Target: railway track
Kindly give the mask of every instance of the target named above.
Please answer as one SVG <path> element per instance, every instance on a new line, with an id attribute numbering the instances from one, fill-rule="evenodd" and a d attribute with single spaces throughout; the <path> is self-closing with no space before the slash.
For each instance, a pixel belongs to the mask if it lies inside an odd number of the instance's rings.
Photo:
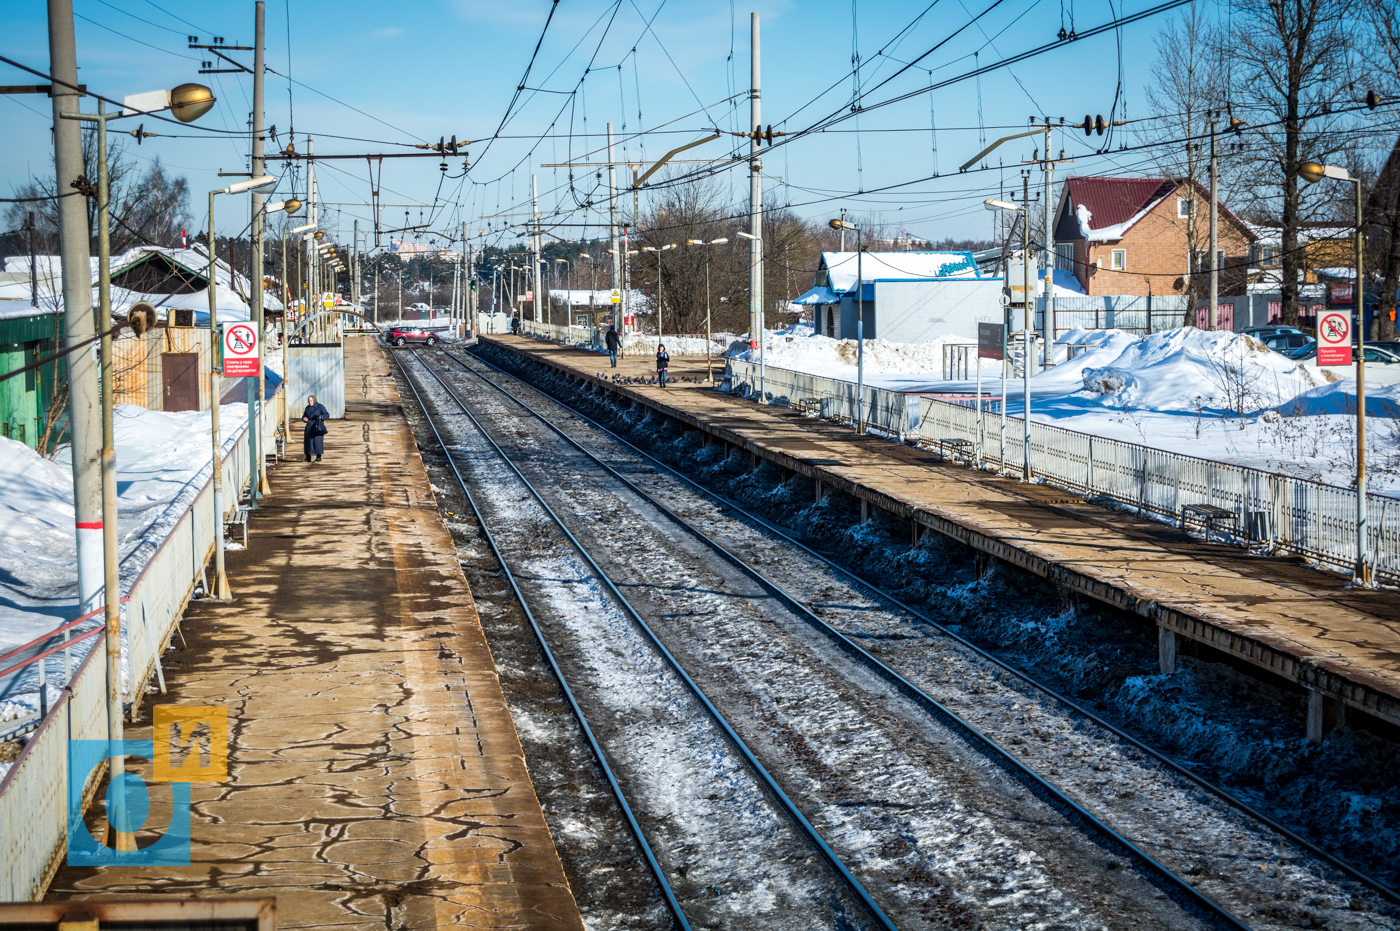
<path id="1" fill-rule="evenodd" d="M 466 480 L 457 461 L 464 449 L 444 436 L 438 418 L 412 374 L 400 361 L 401 369 L 488 539 L 601 768 L 678 927 L 690 929 L 693 914 L 707 926 L 727 925 L 739 912 L 753 928 L 875 928 L 894 931 L 895 926 L 808 823 L 705 694 L 669 652 L 626 597 L 446 382 L 423 366 L 527 495 L 547 518 L 562 539 L 552 541 L 541 517 L 517 506 L 508 517 L 480 499 L 485 451 L 478 446 L 472 483 Z M 619 715 L 616 703 L 592 702 L 570 682 L 588 681 L 594 696 L 610 692 L 627 697 L 644 721 Z M 572 632 L 582 640 L 560 650 L 556 641 L 568 638 L 569 618 L 588 618 Z M 658 772 L 647 772 L 634 762 L 651 750 Z M 601 640 L 609 644 L 601 663 L 591 646 Z M 559 552 L 571 548 L 577 561 Z"/>
<path id="2" fill-rule="evenodd" d="M 1137 849 L 1095 815 L 1104 815 L 1127 826 L 1125 833 L 1146 837 L 1144 846 L 1172 861 L 1189 879 L 1138 850 L 1159 874 L 1211 901 L 1219 919 L 1245 926 L 1201 890 L 1206 889 L 1240 913 L 1250 915 L 1256 926 L 1391 927 L 1396 917 L 1393 891 L 1258 813 L 1243 802 L 1185 770 L 1087 711 L 945 630 L 925 616 L 784 535 L 772 525 L 704 489 L 538 389 L 493 366 L 494 372 L 512 379 L 510 391 L 488 378 L 482 359 L 451 358 L 465 369 L 478 368 L 475 374 L 612 473 L 613 477 L 667 512 L 674 523 L 693 535 L 705 536 L 689 523 L 699 519 L 725 539 L 727 547 L 708 539 L 708 545 L 735 561 L 761 563 L 769 577 L 761 577 L 751 564 L 746 569 L 777 597 L 785 597 L 794 610 L 806 610 L 803 599 L 783 592 L 780 573 L 792 570 L 793 555 L 801 558 L 796 574 L 809 579 L 811 563 L 820 563 L 828 579 L 848 587 L 835 593 L 842 600 L 868 601 L 845 613 L 840 626 L 856 639 L 886 644 L 907 640 L 908 621 L 934 629 L 954 644 L 963 664 L 974 659 L 978 681 L 995 689 L 1008 679 L 1036 699 L 1080 720 L 1070 724 L 1119 745 L 1109 753 L 1129 770 L 1127 778 L 1093 779 L 1094 789 L 1075 793 L 1096 814 L 1079 807 L 1079 802 L 1060 796 L 1106 836 Z M 1136 786 L 1115 796 L 1136 796 L 1156 803 L 1142 808 L 1149 817 L 1123 818 L 1130 804 L 1103 805 L 1099 783 Z M 964 726 L 979 733 L 988 745 L 998 744 L 993 734 L 1012 746 L 1030 743 L 997 722 L 977 722 L 986 732 L 964 720 Z M 521 389 L 566 414 L 567 430 L 524 403 L 511 392 Z M 1171 833 L 1143 828 L 1143 823 L 1172 810 L 1189 812 L 1172 819 L 1187 826 Z M 904 617 L 893 623 L 854 622 L 872 606 Z M 1045 767 L 1058 784 L 1068 784 L 1084 774 L 1063 763 Z M 628 473 L 626 478 L 583 448 L 576 436 L 599 448 Z M 943 696 L 967 715 L 980 705 L 975 686 L 971 696 Z M 1042 727 L 1030 729 L 1041 739 L 1055 728 L 1054 715 L 1035 714 Z M 894 655 L 901 668 L 924 672 L 897 648 L 880 651 Z M 1156 787 L 1132 771 L 1156 770 Z M 1039 774 L 1027 771 L 1031 779 L 1058 794 Z M 1017 762 L 1004 744 L 996 749 L 1005 760 Z M 885 678 L 900 678 L 905 690 L 916 687 L 886 669 Z M 624 443 L 626 462 L 618 463 L 618 442 Z M 809 623 L 825 625 L 824 620 L 807 610 Z M 848 653 L 865 652 L 846 639 Z M 1197 839 L 1182 843 L 1178 837 L 1188 834 Z M 925 708 L 938 704 L 926 694 Z M 672 500 L 669 506 L 656 499 L 658 495 Z M 1226 849 L 1208 850 L 1211 841 Z M 649 482 L 650 492 L 637 486 Z M 599 443 L 601 430 L 609 437 Z"/>
<path id="3" fill-rule="evenodd" d="M 828 628 L 813 636 L 821 621 L 702 535 L 580 447 L 566 445 L 560 432 L 476 374 L 438 370 L 431 355 L 414 370 L 425 370 L 492 434 L 498 458 L 511 459 L 519 482 L 533 482 L 541 504 L 550 498 L 558 524 L 573 523 L 574 540 L 620 581 L 680 665 L 696 677 L 828 841 L 899 927 L 1059 925 L 1065 927 L 1248 926 L 1016 761 L 966 723 Z"/>

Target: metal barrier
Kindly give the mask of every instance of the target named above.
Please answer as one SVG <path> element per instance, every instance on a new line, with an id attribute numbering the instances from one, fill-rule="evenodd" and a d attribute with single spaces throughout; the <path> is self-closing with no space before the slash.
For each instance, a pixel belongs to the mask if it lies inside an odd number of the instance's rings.
<path id="1" fill-rule="evenodd" d="M 1235 536 L 1247 544 L 1261 544 L 1268 552 L 1300 554 L 1341 570 L 1355 565 L 1356 489 L 1161 450 L 1135 443 L 1108 439 L 1033 421 L 1030 426 L 1031 473 L 1052 484 L 1182 523 L 1193 506 L 1219 507 L 1234 514 Z M 998 401 L 986 400 L 980 430 L 976 401 L 956 402 L 868 387 L 864 393 L 868 426 L 902 439 L 911 438 L 935 444 L 949 439 L 972 442 L 970 457 L 1013 473 L 1024 470 L 1023 419 L 1008 416 L 1003 434 Z M 767 400 L 801 406 L 828 419 L 855 422 L 857 414 L 855 383 L 767 366 L 764 376 Z M 1400 583 L 1400 499 L 1373 493 L 1368 495 L 1367 551 L 1377 579 Z M 730 391 L 752 397 L 759 392 L 758 364 L 729 359 Z"/>
<path id="2" fill-rule="evenodd" d="M 96 635 L 59 701 L 47 712 L 0 784 L 0 901 L 35 901 L 42 897 L 50 879 L 65 859 L 68 824 L 68 741 L 76 739 L 103 740 L 107 738 L 105 636 Z M 132 702 L 154 671 L 164 688 L 159 658 L 211 556 L 217 532 L 222 532 L 223 521 L 214 514 L 211 481 L 207 480 L 129 586 L 122 612 L 123 652 L 127 674 L 122 685 L 124 701 Z M 224 488 L 243 489 L 249 480 L 249 462 L 245 428 L 226 443 L 222 464 Z M 84 797 L 94 790 L 101 771 L 88 774 Z M 237 493 L 227 496 L 229 513 L 238 505 Z M 127 560 L 142 558 L 149 550 L 140 547 Z"/>
<path id="3" fill-rule="evenodd" d="M 803 406 L 818 412 L 825 419 L 855 423 L 861 407 L 857 400 L 863 396 L 866 422 L 871 428 L 902 438 L 917 428 L 920 415 L 919 396 L 865 386 L 861 395 L 852 382 L 767 366 L 763 374 L 763 388 L 770 401 L 785 401 L 790 406 Z M 729 359 L 726 363 L 731 392 L 750 397 L 757 396 L 760 389 L 759 363 Z"/>

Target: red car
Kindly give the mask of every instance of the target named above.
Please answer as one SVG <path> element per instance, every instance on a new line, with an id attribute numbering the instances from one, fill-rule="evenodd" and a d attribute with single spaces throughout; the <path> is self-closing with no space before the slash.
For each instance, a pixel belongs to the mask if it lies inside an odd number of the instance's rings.
<path id="1" fill-rule="evenodd" d="M 395 327 L 390 331 L 389 338 L 391 343 L 396 346 L 403 346 L 409 343 L 422 343 L 429 346 L 435 346 L 439 341 L 438 336 L 434 333 L 418 329 Z"/>

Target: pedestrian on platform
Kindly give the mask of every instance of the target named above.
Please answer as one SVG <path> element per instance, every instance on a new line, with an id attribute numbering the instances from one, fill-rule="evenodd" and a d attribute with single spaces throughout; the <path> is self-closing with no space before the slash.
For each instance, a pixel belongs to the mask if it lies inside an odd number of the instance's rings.
<path id="1" fill-rule="evenodd" d="M 329 417 L 328 409 L 318 401 L 315 395 L 310 395 L 301 419 L 306 425 L 304 429 L 304 461 L 311 462 L 313 454 L 317 463 L 322 460 L 324 437 L 328 432 L 325 422 Z"/>
<path id="2" fill-rule="evenodd" d="M 656 356 L 656 366 L 659 385 L 664 388 L 666 384 L 667 370 L 669 362 L 669 355 L 663 343 L 659 344 Z"/>
<path id="3" fill-rule="evenodd" d="M 512 316 L 510 323 L 510 331 L 512 335 L 519 335 L 521 324 L 518 314 Z"/>
<path id="4" fill-rule="evenodd" d="M 610 325 L 605 337 L 605 343 L 607 351 L 610 357 L 611 367 L 617 368 L 618 353 L 621 347 L 622 341 L 620 336 L 617 332 L 615 326 Z"/>

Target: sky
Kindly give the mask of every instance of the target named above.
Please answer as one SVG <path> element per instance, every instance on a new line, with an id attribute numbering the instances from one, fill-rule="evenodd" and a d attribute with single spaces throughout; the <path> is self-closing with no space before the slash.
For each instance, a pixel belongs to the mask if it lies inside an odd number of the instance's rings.
<path id="1" fill-rule="evenodd" d="M 747 166 L 724 161 L 748 142 L 727 134 L 748 129 L 751 12 L 761 15 L 762 123 L 796 132 L 838 115 L 846 119 L 764 152 L 766 196 L 814 220 L 838 215 L 842 207 L 922 238 L 990 238 L 995 221 L 980 202 L 1004 185 L 1020 187 L 1020 162 L 1041 144 L 1039 136 L 1008 143 L 967 175 L 957 169 L 997 137 L 1026 129 L 1031 115 L 1078 123 L 1088 114 L 1134 119 L 1148 116 L 1142 87 L 1150 80 L 1158 30 L 1173 13 L 1161 14 L 929 92 L 919 90 L 1057 40 L 1060 28 L 1082 31 L 1157 5 L 1144 0 L 987 0 L 701 3 L 690 0 L 410 0 L 396 4 L 360 0 L 267 0 L 267 121 L 283 146 L 294 126 L 298 152 L 312 134 L 317 155 L 404 152 L 442 137 L 472 140 L 465 177 L 462 158 L 406 158 L 384 159 L 380 179 L 383 229 L 422 225 L 439 232 L 465 225 L 478 243 L 516 242 L 535 174 L 541 208 L 560 237 L 598 236 L 607 201 L 592 168 L 558 169 L 542 164 L 603 160 L 607 122 L 613 122 L 619 158 L 649 162 L 718 128 L 724 135 L 676 157 L 716 160 L 710 166 L 676 165 L 671 173 L 705 171 L 734 204 L 747 203 Z M 252 95 L 250 74 L 198 74 L 209 53 L 188 49 L 188 36 L 251 45 L 255 4 L 249 0 L 74 0 L 80 80 L 111 99 L 195 80 L 210 85 L 220 100 L 214 110 L 189 127 L 138 119 L 110 123 L 113 132 L 141 123 L 161 135 L 127 147 L 137 159 L 155 159 L 190 180 L 195 228 L 203 228 L 207 191 L 231 183 L 219 171 L 247 171 L 246 130 Z M 51 171 L 49 100 L 35 95 L 0 97 L 0 190 L 8 194 L 34 174 Z M 368 163 L 349 159 L 318 162 L 317 175 L 332 238 L 348 243 L 354 221 L 372 228 Z M 42 71 L 48 64 L 46 6 L 36 0 L 8 0 L 1 54 Z M 1055 131 L 1054 146 L 1075 160 L 1058 173 L 1140 175 L 1154 170 L 1142 153 L 1096 153 L 1105 140 L 1069 128 Z M 216 220 L 220 235 L 236 233 L 248 223 L 246 203 L 221 204 Z M 304 169 L 269 164 L 283 178 L 276 197 L 305 194 Z M 39 79 L 0 63 L 0 84 L 36 83 Z M 859 52 L 861 113 L 854 114 L 853 54 Z M 879 108 L 872 105 L 908 93 L 908 99 Z M 1135 140 L 1122 129 L 1110 146 Z M 229 55 L 251 65 L 251 51 Z"/>

